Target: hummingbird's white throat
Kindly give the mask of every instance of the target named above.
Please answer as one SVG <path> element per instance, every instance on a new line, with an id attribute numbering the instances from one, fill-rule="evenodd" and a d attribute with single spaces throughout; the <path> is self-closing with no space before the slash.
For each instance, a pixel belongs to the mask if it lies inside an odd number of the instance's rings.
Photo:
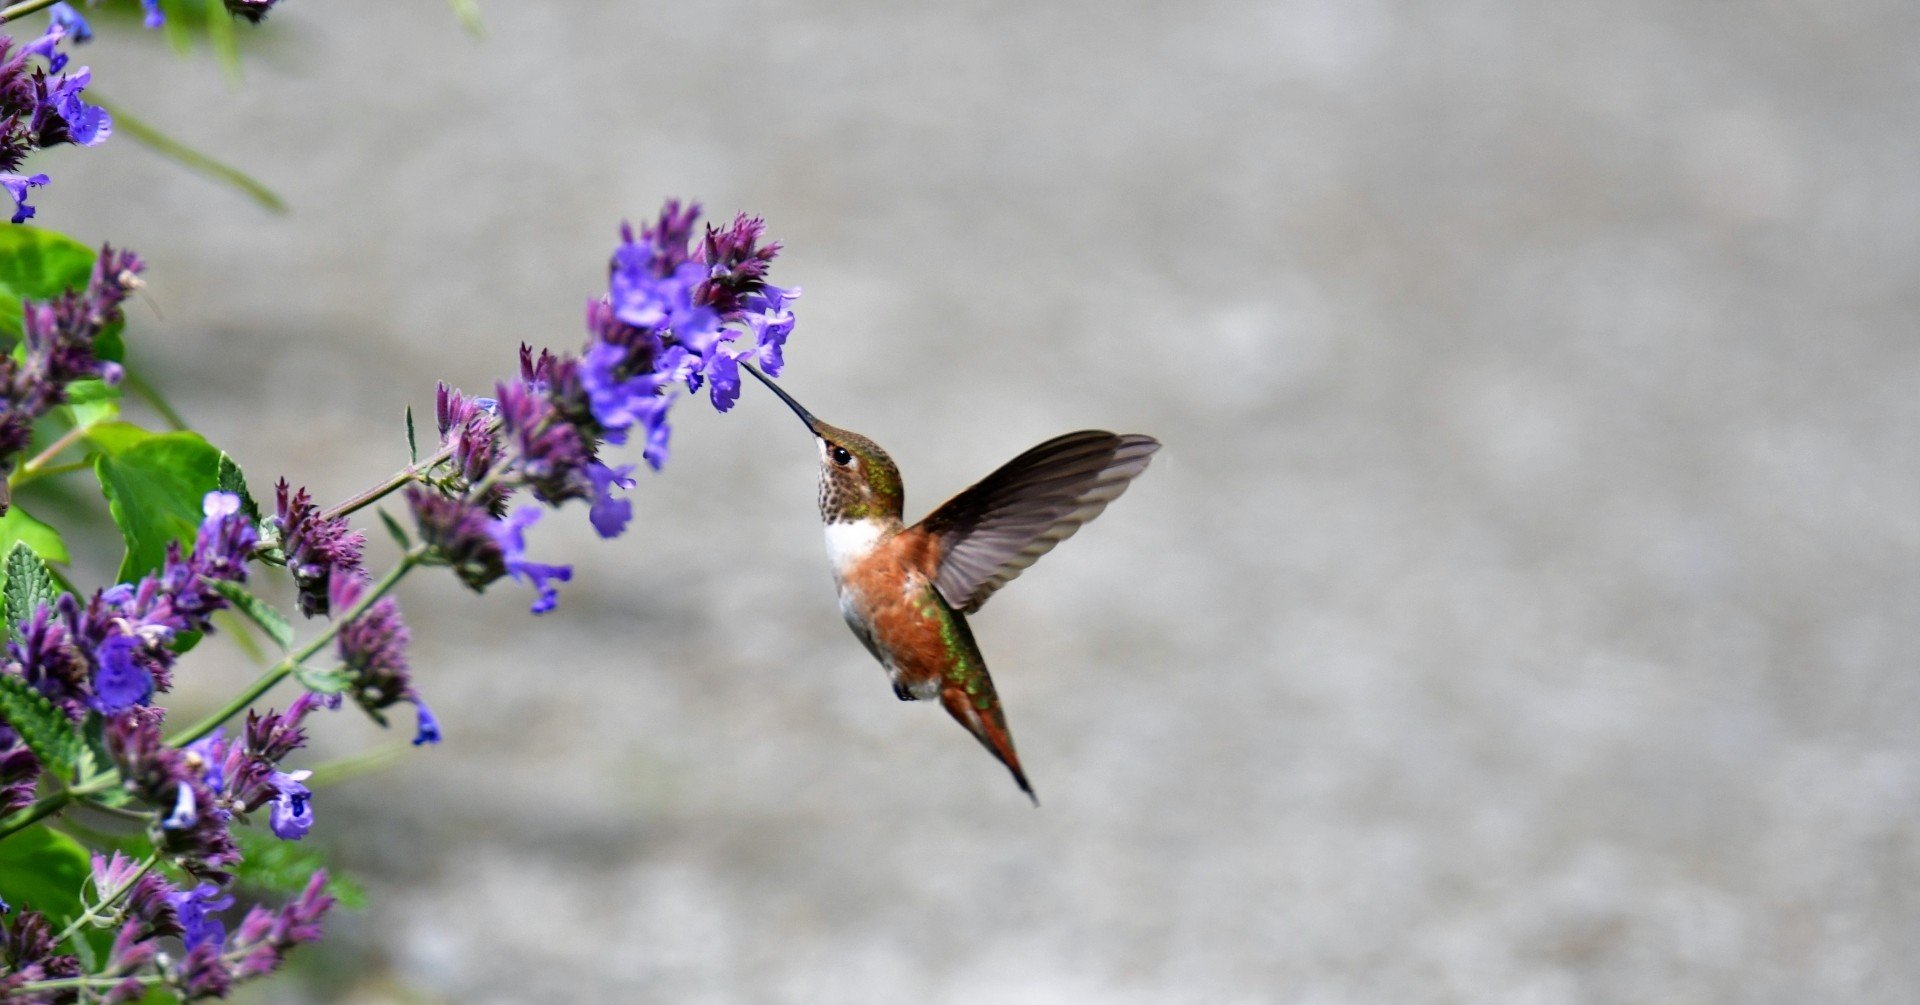
<path id="1" fill-rule="evenodd" d="M 826 523 L 824 529 L 827 552 L 837 574 L 843 575 L 856 563 L 867 556 L 877 544 L 884 531 L 883 524 L 875 519 Z"/>

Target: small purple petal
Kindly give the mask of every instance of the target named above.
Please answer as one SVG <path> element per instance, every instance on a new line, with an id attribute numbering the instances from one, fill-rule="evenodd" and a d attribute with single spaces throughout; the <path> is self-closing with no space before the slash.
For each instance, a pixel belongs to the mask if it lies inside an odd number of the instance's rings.
<path id="1" fill-rule="evenodd" d="M 417 720 L 417 731 L 412 745 L 435 744 L 441 742 L 442 734 L 437 720 L 424 700 L 417 697 L 413 699 L 416 708 Z"/>
<path id="2" fill-rule="evenodd" d="M 277 791 L 270 813 L 270 827 L 277 836 L 285 840 L 300 841 L 310 830 L 314 821 L 310 790 L 301 783 L 312 774 L 306 770 L 291 773 L 273 772 L 271 783 Z"/>
<path id="3" fill-rule="evenodd" d="M 12 198 L 16 205 L 10 221 L 16 224 L 21 223 L 35 215 L 36 209 L 27 203 L 29 187 L 43 186 L 48 183 L 49 177 L 42 173 L 28 176 L 15 174 L 0 174 L 0 184 Z"/>
<path id="4" fill-rule="evenodd" d="M 629 476 L 635 467 L 628 465 L 612 468 L 599 462 L 593 462 L 586 470 L 593 487 L 594 496 L 590 511 L 590 521 L 601 537 L 610 539 L 619 535 L 631 520 L 632 504 L 630 500 L 616 498 L 613 494 L 615 488 L 625 489 L 632 488 L 636 482 Z"/>
<path id="5" fill-rule="evenodd" d="M 134 658 L 140 644 L 130 636 L 113 635 L 95 650 L 96 669 L 93 678 L 93 695 L 89 704 L 96 710 L 107 715 L 114 715 L 145 702 L 153 691 L 154 682 L 151 673 Z"/>

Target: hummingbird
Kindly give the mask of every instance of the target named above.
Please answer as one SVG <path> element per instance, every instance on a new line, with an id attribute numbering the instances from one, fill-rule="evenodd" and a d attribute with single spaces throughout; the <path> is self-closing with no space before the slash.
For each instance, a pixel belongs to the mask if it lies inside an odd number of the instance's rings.
<path id="1" fill-rule="evenodd" d="M 800 417 L 816 440 L 819 457 L 818 506 L 844 621 L 888 674 L 896 697 L 903 701 L 937 701 L 1008 769 L 1019 788 L 1038 806 L 1038 800 L 1022 768 L 994 685 L 967 621 L 994 592 L 1097 515 L 1143 471 L 1161 444 L 1150 436 L 1086 430 L 1055 437 L 1024 452 L 911 526 L 903 525 L 903 487 L 896 463 L 868 437 L 821 422 L 751 363 L 741 363 Z"/>

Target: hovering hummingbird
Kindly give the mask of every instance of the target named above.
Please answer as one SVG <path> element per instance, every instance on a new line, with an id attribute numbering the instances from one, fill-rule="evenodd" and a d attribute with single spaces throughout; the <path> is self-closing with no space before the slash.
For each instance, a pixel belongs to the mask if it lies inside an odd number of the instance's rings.
<path id="1" fill-rule="evenodd" d="M 1092 430 L 1064 434 L 1026 451 L 910 527 L 903 525 L 903 488 L 897 467 L 883 449 L 866 437 L 821 422 L 751 364 L 742 364 L 797 414 L 816 438 L 820 461 L 818 504 L 843 616 L 855 635 L 886 670 L 899 700 L 937 700 L 1009 769 L 1021 790 L 1038 803 L 1022 769 L 987 667 L 966 621 L 991 594 L 1101 512 L 1146 466 L 1161 444 L 1152 437 Z"/>

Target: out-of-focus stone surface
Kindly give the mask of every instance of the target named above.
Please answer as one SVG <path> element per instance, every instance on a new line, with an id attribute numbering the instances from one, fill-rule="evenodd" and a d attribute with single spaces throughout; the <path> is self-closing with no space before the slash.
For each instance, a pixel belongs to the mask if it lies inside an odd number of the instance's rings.
<path id="1" fill-rule="evenodd" d="M 263 485 L 283 471 L 337 499 L 399 462 L 401 407 L 426 408 L 437 376 L 477 390 L 508 369 L 518 340 L 573 345 L 618 224 L 674 193 L 764 214 L 789 247 L 776 278 L 805 286 L 787 385 L 821 415 L 891 449 L 919 512 L 1039 439 L 1083 425 L 1157 433 L 1167 449 L 1110 512 L 996 598 L 976 623 L 1044 808 L 1032 810 L 997 766 L 935 708 L 902 706 L 836 616 L 812 511 L 812 449 L 786 412 L 752 386 L 732 415 L 683 405 L 669 471 L 641 479 L 634 532 L 602 544 L 577 512 L 542 526 L 535 549 L 577 563 L 558 612 L 536 620 L 511 584 L 475 600 L 439 576 L 407 585 L 420 679 L 448 734 L 389 773 L 321 792 L 317 832 L 371 887 L 374 907 L 339 924 L 325 962 L 353 976 L 278 985 L 263 998 L 374 1001 L 1906 1002 L 1920 996 L 1920 473 L 1920 76 L 1913 5 L 1260 2 L 1184 4 L 485 4 L 490 38 L 468 40 L 441 3 L 287 1 L 255 44 L 240 92 L 123 23 L 83 54 L 105 94 L 276 185 L 296 211 L 276 219 L 127 142 L 50 156 L 42 221 L 149 255 L 152 293 L 129 330 L 135 356 Z M 346 714 L 318 728 L 322 757 L 392 740 Z M 201 703 L 249 673 L 233 659 L 187 681 Z"/>

